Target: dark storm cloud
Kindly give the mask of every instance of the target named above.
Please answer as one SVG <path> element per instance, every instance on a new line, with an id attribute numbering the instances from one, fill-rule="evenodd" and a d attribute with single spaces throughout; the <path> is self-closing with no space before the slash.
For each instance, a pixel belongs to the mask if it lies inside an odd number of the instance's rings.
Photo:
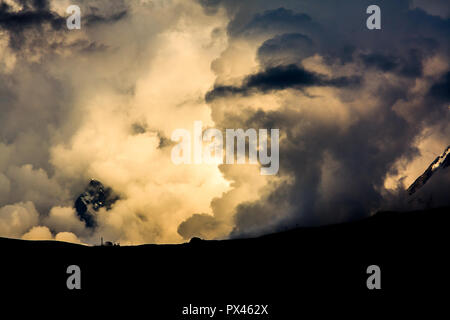
<path id="1" fill-rule="evenodd" d="M 430 98 L 438 99 L 439 100 L 443 102 L 449 102 L 450 100 L 450 71 L 446 73 L 437 81 L 437 82 L 432 85 L 430 89 L 428 94 Z"/>
<path id="2" fill-rule="evenodd" d="M 429 48 L 430 44 L 438 45 L 441 50 L 450 48 L 447 39 L 450 29 L 450 21 L 441 17 L 431 15 L 420 8 L 411 9 L 409 0 L 390 1 L 386 0 L 380 0 L 377 4 L 382 10 L 382 30 L 372 32 L 366 28 L 366 8 L 373 3 L 369 1 L 351 0 L 344 1 L 324 0 L 320 2 L 287 0 L 273 1 L 244 1 L 228 0 L 224 1 L 200 1 L 208 7 L 224 7 L 232 19 L 228 27 L 230 35 L 234 37 L 254 37 L 260 35 L 267 35 L 272 37 L 288 33 L 300 33 L 309 37 L 315 42 L 315 52 L 336 59 L 348 58 L 348 48 L 355 48 L 361 52 L 376 52 L 388 55 L 403 56 L 410 48 L 421 49 L 427 53 L 431 52 Z"/>
<path id="3" fill-rule="evenodd" d="M 278 66 L 267 69 L 259 73 L 248 76 L 244 81 L 243 85 L 239 87 L 231 86 L 217 86 L 211 91 L 206 94 L 206 101 L 210 102 L 216 98 L 226 96 L 232 94 L 241 94 L 245 95 L 250 93 L 254 90 L 265 92 L 280 90 L 291 88 L 300 90 L 305 87 L 318 86 L 347 87 L 359 84 L 361 80 L 359 77 L 350 77 L 328 78 L 322 75 L 308 71 L 301 67 L 292 64 L 285 66 Z"/>
<path id="4" fill-rule="evenodd" d="M 219 223 L 217 221 L 213 216 L 206 214 L 194 214 L 191 218 L 187 220 L 180 224 L 178 228 L 178 232 L 182 237 L 186 239 L 190 239 L 196 236 L 203 238 L 209 238 L 209 235 L 207 233 L 210 230 L 215 230 L 218 226 Z M 198 230 L 205 230 L 206 234 L 200 231 Z"/>
<path id="5" fill-rule="evenodd" d="M 405 63 L 403 65 L 400 70 L 400 74 L 401 74 L 407 77 L 418 77 L 422 76 L 423 68 L 423 55 L 421 51 L 415 49 L 411 49 L 408 53 L 405 59 Z"/>
<path id="6" fill-rule="evenodd" d="M 450 16 L 450 8 L 449 4 L 447 0 L 412 0 L 413 5 L 420 8 L 424 10 L 431 15 L 441 16 L 443 18 L 449 18 Z"/>
<path id="7" fill-rule="evenodd" d="M 0 6 L 0 26 L 5 29 L 14 32 L 19 32 L 26 28 L 34 27 L 42 25 L 44 23 L 50 23 L 53 28 L 58 29 L 62 27 L 64 22 L 63 18 L 54 13 L 49 11 L 48 5 L 48 1 L 31 1 L 29 2 L 24 2 L 24 8 L 18 12 L 14 12 L 10 6 L 6 3 L 2 3 Z"/>
<path id="8" fill-rule="evenodd" d="M 351 79 L 346 77 L 336 78 L 331 78 L 329 79 L 322 75 L 308 71 L 301 67 L 292 64 L 292 65 L 274 67 L 257 74 L 249 76 L 245 82 L 245 86 L 248 88 L 257 88 L 263 91 L 276 90 L 280 90 L 292 87 L 315 86 L 335 86 L 337 87 L 346 86 L 359 83 L 360 78 L 353 78 Z"/>
<path id="9" fill-rule="evenodd" d="M 6 3 L 0 4 L 0 28 L 8 32 L 9 36 L 9 44 L 11 48 L 17 51 L 27 47 L 31 50 L 36 51 L 43 49 L 56 49 L 55 46 L 60 48 L 64 47 L 86 53 L 99 52 L 104 50 L 106 46 L 100 43 L 92 42 L 87 43 L 82 40 L 69 44 L 65 43 L 67 29 L 66 24 L 67 17 L 50 10 L 49 0 L 21 0 L 18 2 L 22 5 L 22 9 L 18 11 L 14 11 L 11 6 Z M 82 24 L 87 27 L 97 25 L 115 23 L 127 17 L 128 11 L 121 1 L 116 1 L 111 4 L 110 10 L 106 13 L 100 14 L 98 8 L 90 6 L 85 8 L 81 3 L 82 17 Z M 49 37 L 51 31 L 55 32 L 52 37 Z M 50 30 L 46 27 L 49 26 Z"/>
<path id="10" fill-rule="evenodd" d="M 116 13 L 114 13 L 110 16 L 105 16 L 94 14 L 90 14 L 85 17 L 86 24 L 87 26 L 91 25 L 107 23 L 114 23 L 126 17 L 128 13 L 126 9 Z"/>
<path id="11" fill-rule="evenodd" d="M 448 59 L 450 20 L 440 15 L 430 15 L 428 2 L 413 8 L 408 0 L 377 2 L 382 11 L 382 30 L 370 31 L 366 28 L 366 9 L 373 2 L 360 0 L 338 1 L 329 0 L 319 1 L 203 1 L 202 5 L 211 12 L 221 7 L 225 8 L 231 20 L 228 26 L 230 39 L 263 39 L 256 56 L 261 72 L 244 78 L 241 86 L 217 85 L 205 96 L 214 113 L 217 107 L 219 117 L 213 118 L 218 126 L 224 128 L 279 128 L 283 138 L 280 142 L 280 165 L 279 176 L 293 178 L 293 183 L 267 187 L 268 192 L 257 201 L 241 203 L 235 210 L 233 237 L 256 235 L 299 225 L 313 225 L 346 221 L 363 217 L 387 204 L 399 201 L 400 194 L 393 196 L 396 200 L 388 199 L 385 193 L 384 180 L 387 175 L 397 173 L 394 164 L 400 159 L 410 160 L 419 155 L 416 142 L 426 127 L 448 132 L 449 71 L 438 79 L 431 80 L 424 70 L 426 60 L 436 55 Z M 376 104 L 369 117 L 361 117 L 344 130 L 340 130 L 338 118 L 335 123 L 309 117 L 308 113 L 288 101 L 276 111 L 262 111 L 257 105 L 243 110 L 230 107 L 231 111 L 222 111 L 227 96 L 255 94 L 290 88 L 300 89 L 315 86 L 346 87 L 338 96 L 343 104 L 357 102 L 361 95 L 369 93 L 369 99 L 358 102 L 363 110 L 365 103 Z M 328 78 L 300 67 L 304 59 L 319 54 L 330 67 L 353 64 L 353 76 Z M 187 220 L 182 225 L 192 227 L 182 235 L 190 237 L 206 233 L 212 222 L 210 216 L 203 226 L 199 215 L 193 221 Z M 423 93 L 412 95 L 411 91 L 417 83 L 415 79 L 432 82 L 430 89 Z M 390 82 L 364 76 L 375 71 L 383 76 L 388 73 L 399 78 Z M 396 112 L 399 103 L 411 107 L 406 111 Z M 216 103 L 217 96 L 225 98 L 222 103 Z M 448 182 L 440 188 L 448 191 Z M 367 92 L 368 83 L 373 89 Z"/>
<path id="12" fill-rule="evenodd" d="M 299 33 L 288 33 L 286 34 L 278 35 L 264 42 L 258 50 L 258 59 L 262 65 L 273 66 L 289 63 L 293 63 L 314 54 L 314 43 L 309 37 Z"/>
<path id="13" fill-rule="evenodd" d="M 385 55 L 377 53 L 373 53 L 369 54 L 361 54 L 360 56 L 363 62 L 367 67 L 371 67 L 376 68 L 382 71 L 391 71 L 398 67 L 399 62 L 397 58 L 393 56 L 389 55 Z"/>
<path id="14" fill-rule="evenodd" d="M 261 14 L 256 14 L 249 22 L 244 25 L 239 24 L 237 20 L 233 20 L 228 27 L 228 32 L 233 36 L 238 36 L 243 35 L 250 36 L 255 33 L 268 32 L 286 33 L 304 30 L 311 30 L 319 27 L 312 19 L 309 15 L 301 13 L 296 13 L 291 10 L 283 8 L 277 8 L 279 9 L 265 11 Z"/>
<path id="15" fill-rule="evenodd" d="M 280 141 L 280 175 L 294 177 L 296 181 L 291 185 L 283 185 L 277 188 L 266 197 L 258 201 L 241 204 L 236 210 L 234 236 L 250 236 L 299 225 L 319 225 L 351 220 L 364 217 L 373 209 L 378 208 L 382 201 L 382 196 L 379 191 L 383 186 L 385 174 L 396 160 L 399 154 L 411 154 L 418 152 L 412 144 L 414 137 L 414 128 L 409 127 L 405 121 L 390 111 L 392 104 L 397 100 L 390 98 L 380 101 L 379 113 L 376 118 L 360 121 L 351 126 L 348 131 L 339 131 L 339 125 L 312 123 L 300 112 L 293 111 L 271 112 L 258 111 L 252 115 L 239 114 L 238 118 L 246 118 L 244 127 L 260 128 L 270 126 L 278 128 L 286 135 L 286 141 Z M 334 165 L 338 167 L 332 171 L 332 182 L 328 189 L 323 189 L 323 167 L 332 169 Z M 382 92 L 387 96 L 394 95 L 394 93 Z M 279 207 L 284 209 L 281 216 Z"/>
<path id="16" fill-rule="evenodd" d="M 11 6 L 4 2 L 0 6 L 0 27 L 11 32 L 19 32 L 32 27 L 38 27 L 45 23 L 49 23 L 54 29 L 60 29 L 66 26 L 66 17 L 58 15 L 57 13 L 50 10 L 48 0 L 20 0 L 19 2 L 23 7 L 19 12 L 13 11 Z M 128 11 L 121 6 L 118 12 L 112 12 L 109 14 L 98 14 L 98 8 L 90 6 L 82 11 L 87 13 L 82 20 L 86 20 L 86 24 L 113 23 L 118 21 L 126 17 Z"/>
<path id="17" fill-rule="evenodd" d="M 44 24 L 49 24 L 53 30 L 61 30 L 65 24 L 65 19 L 57 14 L 49 10 L 49 5 L 48 1 L 40 0 L 20 1 L 24 8 L 17 12 L 12 11 L 12 9 L 8 4 L 3 2 L 0 6 L 0 28 L 9 32 L 10 36 L 10 47 L 17 50 L 21 49 L 22 45 L 25 40 L 24 31 L 34 28 L 41 31 Z"/>
<path id="18" fill-rule="evenodd" d="M 387 54 L 376 53 L 364 54 L 360 54 L 360 58 L 364 65 L 369 68 L 374 68 L 384 72 L 395 72 L 402 76 L 414 78 L 422 76 L 423 70 L 423 62 L 425 54 L 421 51 L 417 49 L 412 49 L 403 57 L 395 56 Z"/>

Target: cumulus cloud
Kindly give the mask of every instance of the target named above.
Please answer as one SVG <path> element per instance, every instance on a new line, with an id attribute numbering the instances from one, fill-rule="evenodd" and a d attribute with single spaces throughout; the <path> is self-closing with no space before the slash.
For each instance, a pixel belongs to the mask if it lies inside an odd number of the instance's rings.
<path id="1" fill-rule="evenodd" d="M 44 226 L 37 226 L 32 228 L 26 233 L 22 236 L 22 239 L 27 240 L 52 240 L 53 238 L 52 234 L 48 228 Z"/>
<path id="2" fill-rule="evenodd" d="M 55 239 L 56 241 L 60 241 L 74 243 L 81 243 L 77 236 L 73 233 L 69 232 L 61 232 L 57 234 L 56 233 Z"/>
<path id="3" fill-rule="evenodd" d="M 82 29 L 70 31 L 65 28 L 66 9 L 70 1 L 7 0 L 0 7 L 0 236 L 53 239 L 72 242 L 99 243 L 100 238 L 123 243 L 177 243 L 194 236 L 213 238 L 259 234 L 297 225 L 321 224 L 345 221 L 365 216 L 394 200 L 396 187 L 414 179 L 448 145 L 449 97 L 448 34 L 450 27 L 449 19 L 422 1 L 380 1 L 383 18 L 381 31 L 368 31 L 364 22 L 367 3 L 357 0 L 342 2 L 330 1 L 183 1 L 79 1 L 82 13 Z M 171 132 L 179 128 L 191 129 L 195 120 L 201 120 L 207 128 L 280 128 L 280 169 L 277 176 L 260 176 L 258 165 L 174 165 L 171 160 Z M 96 227 L 86 226 L 74 211 L 74 203 L 91 179 L 97 179 L 119 196 L 109 208 L 101 207 L 95 212 Z"/>
<path id="4" fill-rule="evenodd" d="M 439 155 L 448 144 L 448 138 L 444 138 L 449 118 L 446 75 L 449 66 L 441 61 L 448 59 L 448 43 L 443 32 L 449 30 L 449 20 L 410 6 L 408 1 L 381 2 L 384 23 L 382 31 L 370 33 L 356 17 L 368 6 L 359 1 L 321 3 L 284 1 L 258 5 L 254 2 L 216 1 L 205 4 L 210 12 L 212 7 L 225 7 L 231 16 L 228 30 L 230 37 L 228 50 L 233 50 L 233 43 L 245 40 L 253 44 L 253 55 L 257 57 L 259 66 L 245 75 L 225 75 L 221 69 L 215 69 L 217 76 L 215 85 L 205 98 L 211 103 L 213 119 L 220 127 L 280 127 L 280 176 L 289 179 L 261 195 L 258 200 L 240 203 L 233 214 L 233 236 L 254 235 L 299 225 L 324 224 L 356 219 L 391 205 L 392 192 L 402 204 L 404 186 L 396 191 L 386 187 L 386 179 L 394 179 L 398 185 L 412 180 L 424 171 L 430 160 L 429 154 Z M 197 226 L 200 235 L 203 229 L 199 224 L 203 218 L 205 226 L 215 226 L 213 218 L 196 215 L 183 224 L 182 231 L 193 235 L 192 227 Z M 326 86 L 327 82 L 318 80 L 319 75 L 326 77 L 331 85 L 333 79 L 358 79 L 357 85 Z M 234 64 L 229 55 L 220 57 L 216 64 Z M 267 70 L 276 70 L 275 75 L 290 71 L 279 76 L 269 77 Z M 421 142 L 426 134 L 433 145 Z M 423 171 L 411 169 L 408 164 L 413 163 Z M 328 10 L 319 10 L 326 5 Z M 399 166 L 404 168 L 399 175 Z"/>
<path id="5" fill-rule="evenodd" d="M 50 211 L 48 216 L 43 219 L 44 223 L 52 230 L 57 233 L 64 232 L 71 232 L 81 235 L 86 232 L 84 223 L 78 219 L 74 207 L 53 207 Z"/>
<path id="6" fill-rule="evenodd" d="M 27 240 L 53 240 L 74 243 L 81 244 L 81 242 L 75 234 L 71 232 L 59 232 L 54 236 L 47 226 L 35 226 L 22 236 L 22 239 Z"/>
<path id="7" fill-rule="evenodd" d="M 228 184 L 216 166 L 196 167 L 175 167 L 171 161 L 169 137 L 175 128 L 190 128 L 195 119 L 212 126 L 209 109 L 203 98 L 214 78 L 210 63 L 224 49 L 225 35 L 216 31 L 226 27 L 225 15 L 209 17 L 195 1 L 154 2 L 140 1 L 81 1 L 82 29 L 71 32 L 52 23 L 55 19 L 65 21 L 65 1 L 43 1 L 42 6 L 32 1 L 10 1 L 2 7 L 0 28 L 7 40 L 2 37 L 1 56 L 11 57 L 0 73 L 1 111 L 0 152 L 0 207 L 21 201 L 31 201 L 35 206 L 39 219 L 33 224 L 47 227 L 54 236 L 62 232 L 73 232 L 84 242 L 99 243 L 102 236 L 106 239 L 123 243 L 164 242 L 179 242 L 183 239 L 177 232 L 178 224 L 195 212 L 210 212 L 210 200 L 228 189 Z M 98 212 L 98 229 L 89 229 L 74 215 L 73 204 L 91 178 L 96 178 L 116 192 L 121 199 L 110 210 L 102 209 Z M 33 226 L 28 225 L 19 232 L 1 232 L 20 237 Z M 29 16 L 31 20 L 24 23 L 16 22 Z"/>
<path id="8" fill-rule="evenodd" d="M 39 215 L 34 206 L 32 202 L 26 202 L 24 203 L 19 203 L 11 205 L 7 205 L 0 208 L 0 234 L 5 237 L 19 237 L 26 232 L 32 227 L 38 224 L 39 219 Z"/>

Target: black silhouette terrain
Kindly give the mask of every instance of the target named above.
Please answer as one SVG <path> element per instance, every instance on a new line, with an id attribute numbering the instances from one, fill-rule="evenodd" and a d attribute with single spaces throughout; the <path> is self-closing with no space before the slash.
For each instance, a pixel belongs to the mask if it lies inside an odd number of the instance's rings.
<path id="1" fill-rule="evenodd" d="M 188 243 L 177 245 L 103 246 L 90 247 L 53 241 L 33 241 L 0 239 L 0 249 L 2 253 L 1 273 L 5 277 L 1 288 L 9 292 L 44 292 L 68 298 L 79 298 L 83 301 L 91 301 L 103 297 L 116 301 L 128 299 L 142 303 L 135 305 L 152 311 L 148 314 L 162 314 L 156 319 L 204 319 L 181 316 L 181 306 L 191 304 L 239 304 L 269 304 L 272 319 L 291 319 L 287 314 L 297 314 L 306 309 L 313 309 L 316 315 L 329 312 L 326 308 L 314 309 L 326 301 L 345 307 L 357 303 L 376 305 L 389 298 L 412 297 L 435 294 L 448 273 L 448 232 L 450 208 L 444 208 L 410 212 L 381 212 L 369 218 L 353 222 L 322 227 L 300 228 L 256 238 L 218 241 L 205 241 L 197 238 Z M 82 271 L 82 289 L 71 291 L 66 288 L 66 268 L 72 264 L 79 265 Z M 381 268 L 381 290 L 368 290 L 366 284 L 366 268 L 373 263 Z"/>

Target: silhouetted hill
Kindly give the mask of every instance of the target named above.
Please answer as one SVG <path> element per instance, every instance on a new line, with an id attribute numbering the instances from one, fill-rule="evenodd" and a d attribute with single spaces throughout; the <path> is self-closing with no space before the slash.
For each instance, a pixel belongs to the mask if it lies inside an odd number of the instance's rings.
<path id="1" fill-rule="evenodd" d="M 89 246 L 51 240 L 45 241 L 35 241 L 16 239 L 0 238 L 0 247 L 7 250 L 24 249 L 63 249 L 106 250 L 124 251 L 137 249 L 148 250 L 159 248 L 174 248 L 201 247 L 205 248 L 214 247 L 230 247 L 246 245 L 264 245 L 268 243 L 277 243 L 290 246 L 304 240 L 317 238 L 318 242 L 327 241 L 324 239 L 320 240 L 321 237 L 340 236 L 338 240 L 343 241 L 350 239 L 356 235 L 367 238 L 375 236 L 379 236 L 378 232 L 382 232 L 384 236 L 395 236 L 395 233 L 411 235 L 419 235 L 423 232 L 427 232 L 431 229 L 436 229 L 444 228 L 443 222 L 448 223 L 448 215 L 450 215 L 450 207 L 445 207 L 426 210 L 401 212 L 389 211 L 385 211 L 379 212 L 370 217 L 352 222 L 315 227 L 301 227 L 281 232 L 275 233 L 253 238 L 248 238 L 224 240 L 205 240 L 197 238 L 193 238 L 190 242 L 176 245 L 169 244 L 165 245 L 150 244 L 121 246 L 114 246 L 112 250 L 106 246 Z M 419 232 L 413 234 L 413 230 Z M 335 246 L 335 242 L 329 244 Z"/>
<path id="2" fill-rule="evenodd" d="M 145 299 L 147 304 L 171 314 L 167 319 L 178 319 L 181 306 L 191 303 L 236 303 L 271 304 L 272 314 L 282 314 L 296 311 L 299 299 L 308 306 L 312 303 L 326 299 L 344 303 L 354 299 L 380 303 L 380 299 L 408 295 L 433 294 L 449 270 L 447 259 L 448 245 L 449 207 L 425 211 L 407 212 L 383 212 L 366 219 L 343 224 L 311 228 L 300 228 L 256 238 L 219 241 L 205 241 L 197 239 L 188 243 L 177 245 L 150 245 L 111 247 L 91 247 L 51 241 L 32 241 L 0 239 L 0 249 L 2 253 L 1 274 L 5 275 L 6 281 L 1 284 L 7 291 L 56 293 L 61 296 L 90 298 L 106 296 L 112 299 Z M 66 267 L 73 264 L 79 265 L 82 271 L 82 291 L 71 291 L 66 288 Z M 382 274 L 382 290 L 372 291 L 366 288 L 367 267 L 373 264 L 380 266 Z"/>

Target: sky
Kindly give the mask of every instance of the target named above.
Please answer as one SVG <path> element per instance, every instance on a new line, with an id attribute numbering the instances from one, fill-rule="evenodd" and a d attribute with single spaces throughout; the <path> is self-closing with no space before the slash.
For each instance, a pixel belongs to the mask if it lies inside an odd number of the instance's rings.
<path id="1" fill-rule="evenodd" d="M 449 48 L 450 15 L 448 1 L 375 1 L 381 9 L 381 30 L 366 29 L 366 8 L 374 1 L 348 0 L 295 1 L 147 0 L 0 0 L 0 236 L 36 240 L 50 239 L 96 245 L 102 238 L 123 244 L 160 243 L 182 243 L 193 237 L 219 239 L 259 235 L 294 227 L 337 223 L 365 217 L 385 208 L 405 208 L 404 191 L 450 143 Z M 171 159 L 173 131 L 180 128 L 192 129 L 194 121 L 202 121 L 204 128 L 275 128 L 280 130 L 279 170 L 276 175 L 261 176 L 258 164 L 174 164 Z M 109 209 L 103 208 L 95 213 L 96 227 L 89 227 L 75 214 L 74 201 L 92 179 L 99 180 L 120 197 Z M 81 7 L 81 30 L 68 30 L 66 9 L 71 3 Z"/>

